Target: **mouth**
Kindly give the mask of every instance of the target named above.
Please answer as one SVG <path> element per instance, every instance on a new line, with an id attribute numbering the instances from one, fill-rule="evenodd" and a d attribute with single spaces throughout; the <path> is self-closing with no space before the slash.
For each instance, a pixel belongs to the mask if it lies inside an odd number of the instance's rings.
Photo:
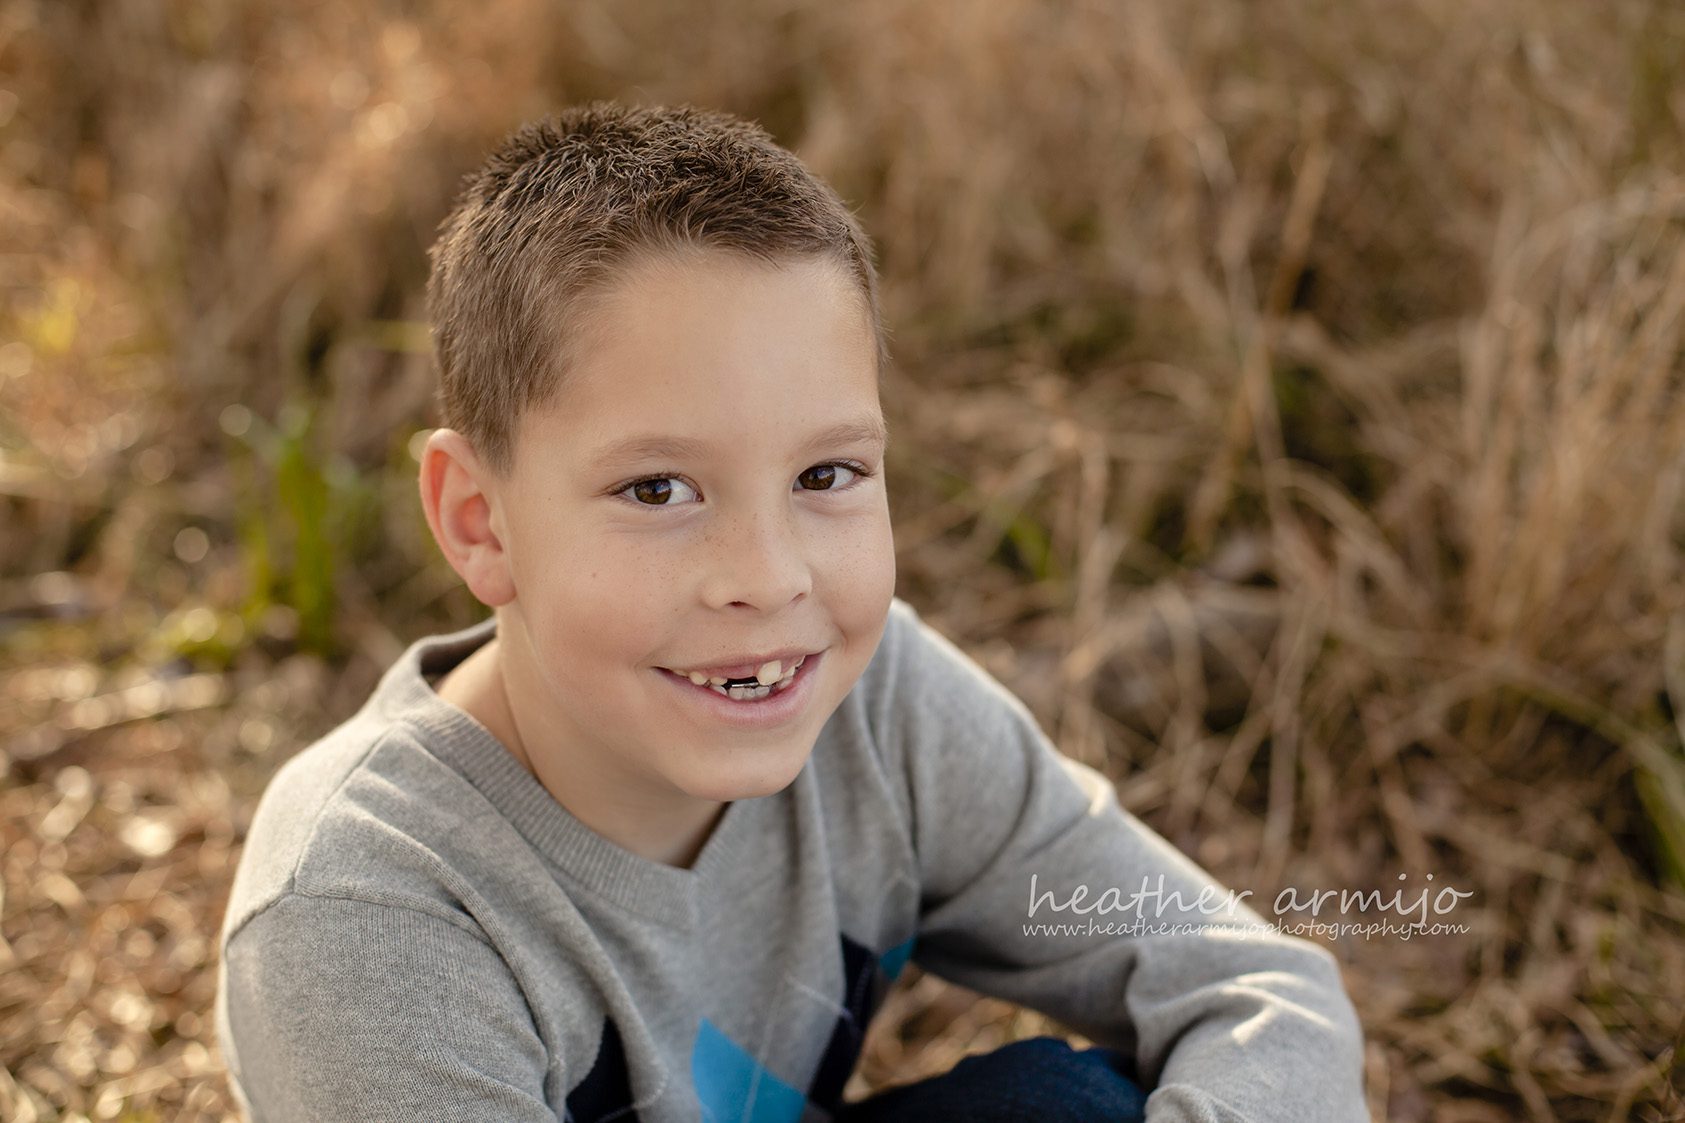
<path id="1" fill-rule="evenodd" d="M 701 672 L 681 672 L 668 668 L 658 668 L 662 673 L 678 681 L 740 703 L 754 702 L 786 692 L 801 678 L 803 671 L 816 661 L 816 653 L 810 653 L 799 657 L 791 664 L 781 667 L 777 678 L 764 682 L 757 676 L 740 677 L 708 676 Z"/>
<path id="2" fill-rule="evenodd" d="M 758 677 L 730 678 L 719 676 L 703 677 L 699 672 L 683 673 L 667 668 L 657 668 L 664 677 L 704 700 L 727 707 L 729 711 L 745 714 L 771 709 L 783 709 L 782 702 L 803 697 L 807 692 L 802 688 L 824 655 L 823 651 L 800 656 L 794 663 L 782 668 L 780 676 L 770 683 L 762 683 Z"/>

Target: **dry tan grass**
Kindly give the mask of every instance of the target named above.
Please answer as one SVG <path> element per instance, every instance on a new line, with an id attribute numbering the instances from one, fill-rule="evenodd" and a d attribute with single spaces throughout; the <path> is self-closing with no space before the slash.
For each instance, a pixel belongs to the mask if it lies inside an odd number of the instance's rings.
<path id="1" fill-rule="evenodd" d="M 1663 0 L 1357 0 L 1353 3 L 1127 0 L 725 5 L 487 0 L 471 5 L 7 0 L 0 4 L 0 684 L 0 1115 L 8 1119 L 225 1119 L 230 1111 L 209 1024 L 215 929 L 253 802 L 279 761 L 352 710 L 406 639 L 474 616 L 415 510 L 409 435 L 429 423 L 431 376 L 419 319 L 425 247 L 456 179 L 508 127 L 562 103 L 598 96 L 715 104 L 762 120 L 857 203 L 879 246 L 898 368 L 885 385 L 902 592 L 1026 698 L 1063 749 L 1114 774 L 1126 804 L 1224 880 L 1269 900 L 1281 886 L 1382 887 L 1404 872 L 1474 889 L 1467 935 L 1336 943 L 1369 1035 L 1368 1080 L 1377 1120 L 1685 1119 L 1685 568 L 1685 83 L 1685 14 Z M 1056 1026 L 912 972 L 876 1022 L 856 1090 L 945 1068 L 959 1055 Z M 308 649 L 320 579 L 334 590 L 326 655 Z"/>

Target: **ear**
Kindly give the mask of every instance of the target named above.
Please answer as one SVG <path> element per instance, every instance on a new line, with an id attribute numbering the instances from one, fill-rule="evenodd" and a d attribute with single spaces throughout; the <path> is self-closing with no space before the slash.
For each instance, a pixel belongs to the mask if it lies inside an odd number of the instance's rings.
<path id="1" fill-rule="evenodd" d="M 476 598 L 494 609 L 516 598 L 509 555 L 501 538 L 502 521 L 491 475 L 463 434 L 451 429 L 436 429 L 428 437 L 421 456 L 419 486 L 424 512 L 434 537 L 449 564 L 460 575 Z"/>

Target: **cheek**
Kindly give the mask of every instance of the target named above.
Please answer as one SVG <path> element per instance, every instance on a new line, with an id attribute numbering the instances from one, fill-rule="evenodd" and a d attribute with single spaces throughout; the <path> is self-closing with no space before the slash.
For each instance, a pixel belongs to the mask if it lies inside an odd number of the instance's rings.
<path id="1" fill-rule="evenodd" d="M 640 657 L 660 610 L 661 598 L 653 593 L 666 582 L 659 559 L 651 551 L 627 545 L 609 534 L 585 533 L 540 535 L 529 539 L 519 565 L 518 596 L 530 627 L 540 631 L 547 659 L 556 674 L 587 676 L 605 660 Z"/>
<path id="2" fill-rule="evenodd" d="M 846 591 L 851 600 L 862 602 L 865 610 L 880 603 L 886 607 L 895 585 L 896 565 L 892 528 L 886 506 L 880 505 L 863 518 L 852 520 L 845 533 L 838 535 L 829 550 L 833 560 L 825 568 L 832 576 L 838 589 Z"/>

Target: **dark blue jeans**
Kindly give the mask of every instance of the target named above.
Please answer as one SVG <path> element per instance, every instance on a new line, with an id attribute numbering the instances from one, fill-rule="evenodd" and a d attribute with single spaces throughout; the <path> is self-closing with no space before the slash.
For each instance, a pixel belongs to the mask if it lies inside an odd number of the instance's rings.
<path id="1" fill-rule="evenodd" d="M 950 1120 L 971 1123 L 1142 1123 L 1147 1093 L 1131 1079 L 1132 1063 L 1120 1053 L 1102 1048 L 1075 1049 L 1059 1038 L 1044 1036 L 1014 1042 L 989 1053 L 965 1057 L 945 1074 L 884 1091 L 839 1109 L 834 1123 L 943 1123 Z"/>

